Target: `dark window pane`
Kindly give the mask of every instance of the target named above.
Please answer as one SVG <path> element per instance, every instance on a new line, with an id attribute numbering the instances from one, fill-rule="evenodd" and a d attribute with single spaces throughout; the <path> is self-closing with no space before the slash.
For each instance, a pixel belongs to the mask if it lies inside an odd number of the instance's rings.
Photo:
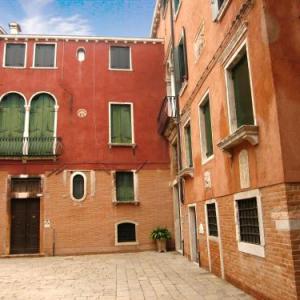
<path id="1" fill-rule="evenodd" d="M 189 124 L 184 127 L 185 139 L 186 159 L 187 165 L 189 167 L 191 167 L 193 166 L 192 155 L 192 146 L 191 135 L 191 131 L 190 124 Z"/>
<path id="2" fill-rule="evenodd" d="M 215 203 L 211 203 L 213 204 L 207 204 L 207 208 L 208 224 L 209 235 L 212 236 L 218 236 L 218 229 L 217 220 L 216 211 L 216 207 Z"/>
<path id="3" fill-rule="evenodd" d="M 110 50 L 110 58 L 111 60 L 110 65 L 112 69 L 130 69 L 130 48 L 128 47 L 111 47 Z"/>
<path id="4" fill-rule="evenodd" d="M 131 106 L 129 105 L 111 105 L 111 142 L 114 143 L 128 144 L 132 143 L 132 137 L 131 116 Z"/>
<path id="5" fill-rule="evenodd" d="M 212 134 L 211 121 L 210 111 L 209 98 L 201 108 L 203 113 L 205 124 L 205 133 L 206 151 L 206 157 L 212 156 L 213 152 Z"/>
<path id="6" fill-rule="evenodd" d="M 177 11 L 179 6 L 180 0 L 174 0 L 174 9 L 176 13 Z"/>
<path id="7" fill-rule="evenodd" d="M 232 72 L 232 77 L 234 84 L 235 103 L 236 109 L 237 123 L 237 127 L 244 125 L 253 125 L 254 123 L 253 111 L 252 102 L 249 73 L 247 57 L 246 53 L 234 67 L 231 72 Z"/>
<path id="8" fill-rule="evenodd" d="M 117 201 L 134 201 L 134 179 L 133 172 L 117 172 L 116 175 L 116 193 Z"/>
<path id="9" fill-rule="evenodd" d="M 239 222 L 240 232 L 240 241 L 245 242 L 253 244 L 260 244 L 260 236 L 258 216 L 257 203 L 257 199 L 255 198 L 248 198 L 250 199 L 245 199 L 237 201 L 238 207 Z"/>
<path id="10" fill-rule="evenodd" d="M 54 67 L 55 47 L 55 45 L 39 44 L 37 44 L 35 48 L 35 67 Z"/>
<path id="11" fill-rule="evenodd" d="M 124 242 L 135 242 L 136 240 L 136 235 L 135 224 L 131 223 L 123 223 L 118 225 L 118 230 L 117 228 L 118 234 L 118 241 L 119 243 Z"/>
<path id="12" fill-rule="evenodd" d="M 78 174 L 73 177 L 73 196 L 74 198 L 79 200 L 83 198 L 84 194 L 84 178 L 83 176 Z"/>
<path id="13" fill-rule="evenodd" d="M 217 0 L 218 2 L 218 8 L 220 9 L 223 4 L 225 0 Z"/>
<path id="14" fill-rule="evenodd" d="M 24 67 L 25 61 L 25 44 L 7 44 L 6 46 L 5 65 L 6 66 L 20 67 Z"/>

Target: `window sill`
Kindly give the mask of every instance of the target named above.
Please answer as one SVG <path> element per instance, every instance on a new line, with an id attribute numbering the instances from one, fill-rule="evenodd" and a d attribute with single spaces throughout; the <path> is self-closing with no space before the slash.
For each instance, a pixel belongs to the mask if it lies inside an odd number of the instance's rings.
<path id="1" fill-rule="evenodd" d="M 140 202 L 136 200 L 134 201 L 113 201 L 113 205 L 115 206 L 122 205 L 128 205 L 139 206 L 140 204 Z"/>
<path id="2" fill-rule="evenodd" d="M 208 239 L 211 241 L 219 243 L 219 237 L 213 236 L 208 236 Z"/>
<path id="3" fill-rule="evenodd" d="M 26 69 L 26 66 L 20 67 L 22 66 L 2 66 L 3 68 L 12 69 Z"/>
<path id="4" fill-rule="evenodd" d="M 117 71 L 126 72 L 130 72 L 134 70 L 132 68 L 128 69 L 121 69 L 113 68 L 109 68 L 109 71 Z"/>
<path id="5" fill-rule="evenodd" d="M 238 242 L 238 247 L 239 251 L 245 253 L 260 257 L 265 257 L 265 251 L 264 246 L 260 245 L 257 245 L 243 242 Z"/>
<path id="6" fill-rule="evenodd" d="M 222 149 L 222 150 L 230 153 L 233 148 L 239 145 L 245 141 L 245 140 L 249 142 L 250 144 L 254 146 L 258 144 L 259 142 L 259 133 L 258 126 L 254 125 L 244 125 L 240 127 L 234 132 L 222 140 L 217 144 L 218 147 Z"/>
<path id="7" fill-rule="evenodd" d="M 137 240 L 136 242 L 119 242 L 115 243 L 115 246 L 123 246 L 138 245 L 139 244 Z"/>
<path id="8" fill-rule="evenodd" d="M 138 146 L 134 143 L 128 144 L 123 143 L 125 144 L 121 143 L 110 143 L 108 144 L 110 149 L 113 147 L 130 147 L 134 149 Z"/>
<path id="9" fill-rule="evenodd" d="M 179 174 L 179 177 L 186 178 L 193 178 L 194 176 L 194 167 L 187 167 L 183 169 L 179 172 L 178 176 Z"/>
<path id="10" fill-rule="evenodd" d="M 202 165 L 204 165 L 208 163 L 209 162 L 214 159 L 214 154 L 212 154 L 212 155 L 206 158 L 202 158 Z"/>
<path id="11" fill-rule="evenodd" d="M 188 84 L 188 81 L 187 80 L 183 80 L 185 81 L 183 82 L 180 90 L 178 94 L 179 94 L 180 97 L 182 97 L 187 88 Z"/>
<path id="12" fill-rule="evenodd" d="M 33 69 L 48 70 L 58 69 L 58 67 L 37 67 L 33 66 L 29 68 Z"/>
<path id="13" fill-rule="evenodd" d="M 223 17 L 224 16 L 227 9 L 228 8 L 231 1 L 232 0 L 225 0 L 225 1 L 220 8 L 217 17 L 216 15 L 216 19 L 213 21 L 217 22 L 220 22 Z"/>

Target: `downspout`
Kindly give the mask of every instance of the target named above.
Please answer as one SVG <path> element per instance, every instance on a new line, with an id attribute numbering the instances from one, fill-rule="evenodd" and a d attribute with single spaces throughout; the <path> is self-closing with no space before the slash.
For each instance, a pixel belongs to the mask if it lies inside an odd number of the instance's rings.
<path id="1" fill-rule="evenodd" d="M 175 119 L 177 132 L 177 143 L 178 151 L 177 158 L 179 173 L 182 169 L 182 151 L 181 140 L 180 117 L 180 111 L 179 98 L 177 92 L 176 86 L 175 69 L 175 59 L 174 55 L 175 43 L 174 24 L 173 19 L 174 19 L 173 12 L 173 2 L 174 1 L 170 0 L 170 18 L 171 40 L 171 59 L 172 67 L 170 68 L 171 84 L 171 96 L 175 97 L 176 107 L 176 115 Z M 182 233 L 181 218 L 181 211 L 180 207 L 181 207 L 183 191 L 182 182 L 181 178 L 179 178 L 178 202 L 179 211 L 179 215 L 180 221 L 179 219 L 181 241 L 182 245 L 182 253 L 184 256 L 184 242 Z"/>

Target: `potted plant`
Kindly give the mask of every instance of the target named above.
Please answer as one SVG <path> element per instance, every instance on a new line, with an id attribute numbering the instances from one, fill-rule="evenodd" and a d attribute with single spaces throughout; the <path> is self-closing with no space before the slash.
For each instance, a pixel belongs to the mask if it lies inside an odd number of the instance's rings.
<path id="1" fill-rule="evenodd" d="M 157 245 L 157 251 L 160 252 L 166 252 L 166 241 L 171 239 L 171 234 L 167 228 L 157 227 L 151 232 L 151 236 L 152 240 L 155 240 Z"/>

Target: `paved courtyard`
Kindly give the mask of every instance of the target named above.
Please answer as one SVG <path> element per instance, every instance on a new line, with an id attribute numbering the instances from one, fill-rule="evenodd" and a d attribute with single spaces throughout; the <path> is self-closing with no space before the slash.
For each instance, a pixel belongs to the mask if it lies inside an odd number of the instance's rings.
<path id="1" fill-rule="evenodd" d="M 0 299 L 8 300 L 13 299 L 49 299 L 53 300 L 66 299 L 133 299 L 177 299 L 200 300 L 253 299 L 238 289 L 200 268 L 183 257 L 173 252 L 169 253 L 144 252 L 140 253 L 97 255 L 66 257 L 20 258 L 0 259 Z"/>

